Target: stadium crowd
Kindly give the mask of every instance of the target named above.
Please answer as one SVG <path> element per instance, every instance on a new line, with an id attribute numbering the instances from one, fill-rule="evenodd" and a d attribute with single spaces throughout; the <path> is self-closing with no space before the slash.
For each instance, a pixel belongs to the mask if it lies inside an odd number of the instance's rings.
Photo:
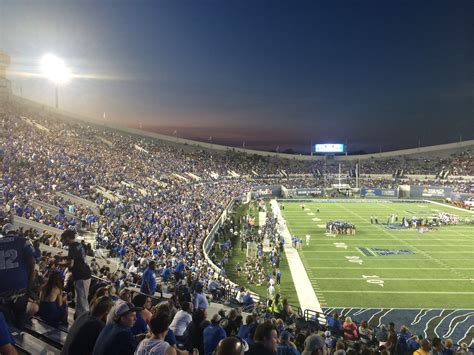
<path id="1" fill-rule="evenodd" d="M 234 152 L 218 153 L 159 143 L 145 138 L 40 116 L 35 117 L 36 127 L 14 110 L 0 117 L 6 138 L 1 141 L 1 190 L 0 217 L 3 227 L 0 245 L 2 260 L 0 291 L 0 353 L 14 353 L 6 321 L 21 329 L 34 314 L 51 326 L 68 327 L 68 337 L 63 349 L 63 354 L 213 354 L 291 354 L 356 353 L 367 354 L 393 354 L 400 338 L 383 341 L 367 324 L 358 328 L 350 319 L 340 325 L 329 318 L 327 327 L 318 323 L 317 318 L 303 326 L 296 322 L 288 305 L 275 292 L 264 316 L 248 315 L 245 322 L 238 306 L 228 314 L 216 314 L 207 321 L 208 296 L 218 299 L 239 293 L 235 300 L 238 305 L 252 303 L 248 292 L 233 285 L 204 256 L 203 243 L 228 203 L 267 180 L 240 178 L 252 171 L 258 176 L 286 174 L 311 174 L 324 168 L 321 161 L 306 162 L 240 154 Z M 118 271 L 101 265 L 95 260 L 87 264 L 85 255 L 93 255 L 92 247 L 76 240 L 77 233 L 86 230 L 97 232 L 97 244 L 119 259 Z M 257 257 L 262 252 L 264 236 L 270 240 L 271 256 L 268 261 L 277 271 L 281 249 L 274 219 L 269 217 L 261 235 L 243 232 L 257 243 Z M 454 174 L 474 175 L 470 154 L 466 153 L 432 165 L 451 168 Z M 59 230 L 61 234 L 15 230 L 11 224 L 12 217 L 25 218 Z M 166 283 L 173 283 L 171 298 L 152 307 L 152 297 Z M 328 181 L 318 177 L 311 180 L 287 180 L 291 187 L 320 187 Z M 399 163 L 389 160 L 370 164 L 370 171 L 385 171 Z M 67 248 L 67 254 L 41 252 L 41 243 L 54 247 Z M 413 345 L 420 355 L 427 353 L 431 345 L 424 339 Z M 97 208 L 66 198 L 62 191 L 95 203 Z M 255 282 L 272 284 L 274 275 L 266 276 L 260 271 Z M 447 340 L 440 345 L 433 341 L 447 355 L 453 352 Z M 68 318 L 68 308 L 74 305 L 75 320 Z M 258 267 L 258 260 L 247 260 L 247 267 Z M 388 335 L 395 331 L 390 325 Z M 136 285 L 141 291 L 131 290 Z"/>

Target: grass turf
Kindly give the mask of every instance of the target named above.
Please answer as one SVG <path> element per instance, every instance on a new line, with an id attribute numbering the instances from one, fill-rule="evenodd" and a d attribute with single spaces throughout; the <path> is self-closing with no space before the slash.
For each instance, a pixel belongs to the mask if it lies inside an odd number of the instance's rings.
<path id="1" fill-rule="evenodd" d="M 418 202 L 413 203 L 341 202 L 330 203 L 313 201 L 304 202 L 306 209 L 302 211 L 301 202 L 284 201 L 285 208 L 282 212 L 291 233 L 304 239 L 306 234 L 311 234 L 311 241 L 309 246 L 304 245 L 299 253 L 318 298 L 323 307 L 360 307 L 371 308 L 375 307 L 396 308 L 439 308 L 474 309 L 474 225 L 461 224 L 456 226 L 444 226 L 430 232 L 420 233 L 415 230 L 392 230 L 381 224 L 370 224 L 370 216 L 377 216 L 380 223 L 386 223 L 387 217 L 393 213 L 400 217 L 427 217 L 441 211 L 464 217 L 473 217 L 472 213 L 434 204 Z M 325 223 L 330 220 L 342 220 L 355 224 L 357 228 L 357 235 L 328 236 L 325 232 Z M 410 255 L 367 256 L 357 248 L 379 248 L 397 250 L 409 250 L 415 253 Z"/>
<path id="2" fill-rule="evenodd" d="M 226 267 L 226 273 L 230 280 L 251 290 L 261 296 L 266 297 L 266 291 L 267 285 L 258 286 L 248 283 L 246 277 L 246 271 L 244 267 L 246 256 L 246 250 L 242 251 L 240 250 L 240 238 L 232 238 L 233 250 L 233 254 Z M 280 270 L 282 274 L 281 281 L 281 288 L 276 290 L 283 296 L 281 297 L 288 299 L 290 304 L 299 306 L 299 302 L 297 296 L 289 268 L 285 255 L 283 252 L 280 262 Z M 241 216 L 248 214 L 252 216 L 256 217 L 256 224 L 259 224 L 258 210 L 255 203 L 251 203 L 247 205 L 240 206 L 234 213 L 234 223 L 237 224 Z M 240 276 L 238 276 L 234 266 L 239 262 L 243 270 L 241 271 Z M 267 263 L 266 268 L 266 275 L 272 272 L 271 264 Z M 270 211 L 270 207 L 267 203 L 267 210 Z"/>

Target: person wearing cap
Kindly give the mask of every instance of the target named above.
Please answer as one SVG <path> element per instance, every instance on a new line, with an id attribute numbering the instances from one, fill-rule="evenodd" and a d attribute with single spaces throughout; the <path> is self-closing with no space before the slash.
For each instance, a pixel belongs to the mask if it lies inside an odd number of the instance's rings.
<path id="1" fill-rule="evenodd" d="M 86 263 L 86 253 L 83 245 L 75 240 L 76 232 L 70 229 L 66 229 L 61 235 L 62 242 L 69 247 L 67 259 L 67 265 L 71 272 L 74 281 L 75 297 L 75 318 L 89 311 L 89 307 L 88 298 L 91 279 L 91 271 L 89 267 Z"/>
<path id="2" fill-rule="evenodd" d="M 244 355 L 247 350 L 248 352 L 248 344 L 242 339 L 238 337 L 234 336 L 230 336 L 220 341 L 215 351 L 215 355 Z"/>
<path id="3" fill-rule="evenodd" d="M 0 308 L 4 313 L 6 319 L 21 328 L 26 319 L 26 310 L 28 302 L 28 297 L 27 292 L 31 287 L 33 283 L 35 272 L 35 259 L 33 247 L 28 239 L 17 234 L 12 224 L 8 223 L 3 226 L 0 238 L 0 251 L 4 259 L 4 263 L 0 270 Z"/>
<path id="4" fill-rule="evenodd" d="M 302 355 L 326 355 L 327 351 L 324 340 L 321 336 L 314 334 L 312 334 L 306 338 L 304 345 L 305 345 L 304 350 L 301 354 Z"/>
<path id="5" fill-rule="evenodd" d="M 325 342 L 326 345 L 328 349 L 332 349 L 336 347 L 336 338 L 332 336 L 331 332 L 328 330 L 324 332 Z"/>
<path id="6" fill-rule="evenodd" d="M 278 336 L 276 328 L 269 320 L 263 323 L 258 325 L 255 331 L 253 338 L 255 342 L 250 348 L 246 355 L 277 355 Z"/>
<path id="7" fill-rule="evenodd" d="M 67 337 L 62 349 L 61 355 L 91 355 L 97 339 L 97 338 L 106 325 L 105 321 L 108 313 L 112 309 L 113 303 L 109 296 L 100 296 L 91 304 L 91 311 L 83 314 L 74 321 L 67 334 Z"/>
<path id="8" fill-rule="evenodd" d="M 137 347 L 136 341 L 131 331 L 131 329 L 136 320 L 136 312 L 142 309 L 122 300 L 118 300 L 115 304 L 113 309 L 114 319 L 112 323 L 107 324 L 98 337 L 93 350 L 93 355 L 107 355 L 111 354 L 118 355 L 132 355 Z"/>
<path id="9" fill-rule="evenodd" d="M 297 349 L 295 344 L 291 341 L 291 337 L 292 337 L 291 333 L 287 331 L 283 331 L 280 335 L 280 342 L 278 345 L 277 351 L 278 355 L 300 355 L 300 353 Z"/>
<path id="10" fill-rule="evenodd" d="M 222 339 L 226 338 L 226 333 L 224 329 L 219 325 L 219 321 L 221 320 L 221 316 L 217 312 L 211 319 L 211 324 L 206 327 L 203 332 L 203 339 L 204 355 L 212 355 L 218 344 Z"/>

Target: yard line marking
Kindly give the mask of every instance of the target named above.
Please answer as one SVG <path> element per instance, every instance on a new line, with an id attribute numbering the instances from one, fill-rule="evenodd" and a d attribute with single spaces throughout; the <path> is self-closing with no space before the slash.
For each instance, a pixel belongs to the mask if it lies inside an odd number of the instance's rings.
<path id="1" fill-rule="evenodd" d="M 474 295 L 474 292 L 462 291 L 457 291 L 459 292 L 453 291 L 454 292 L 446 291 L 380 291 L 358 290 L 326 290 L 323 292 L 328 293 L 365 293 L 388 294 L 457 294 Z"/>
<path id="2" fill-rule="evenodd" d="M 474 214 L 474 211 L 472 211 L 464 209 L 458 207 L 445 204 L 443 204 L 438 202 L 427 200 L 425 200 L 426 202 L 434 204 L 441 206 L 458 210 L 469 213 Z"/>
<path id="3" fill-rule="evenodd" d="M 396 267 L 398 268 L 390 267 L 385 267 L 381 268 L 377 268 L 377 270 L 444 270 L 448 271 L 448 269 L 453 270 L 474 270 L 474 268 L 448 268 L 444 267 L 432 268 L 408 267 Z M 314 267 L 310 266 L 307 268 L 312 269 L 352 269 L 356 270 L 363 269 L 374 269 L 374 267 L 332 267 L 316 266 Z"/>
<path id="4" fill-rule="evenodd" d="M 418 279 L 402 278 L 385 278 L 384 276 L 383 280 L 387 280 L 408 281 L 469 281 L 469 279 L 463 279 L 465 278 L 458 279 L 454 279 L 448 278 L 444 279 L 440 278 L 427 279 L 425 278 L 421 279 L 417 278 Z M 366 279 L 358 277 L 357 278 L 343 277 L 339 278 L 335 277 L 310 277 L 310 280 L 364 280 Z"/>
<path id="5" fill-rule="evenodd" d="M 423 252 L 428 253 L 439 253 L 450 254 L 469 253 L 474 253 L 474 251 L 426 251 L 426 250 Z M 318 250 L 303 250 L 303 253 L 335 253 L 348 252 L 346 251 L 336 251 Z M 433 258 L 429 258 L 427 259 L 431 259 Z M 415 255 L 417 254 L 412 254 Z"/>

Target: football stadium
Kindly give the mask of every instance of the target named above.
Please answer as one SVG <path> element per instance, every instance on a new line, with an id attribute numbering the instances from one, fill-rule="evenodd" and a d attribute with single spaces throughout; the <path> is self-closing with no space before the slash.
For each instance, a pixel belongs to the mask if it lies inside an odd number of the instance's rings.
<path id="1" fill-rule="evenodd" d="M 63 108 L 63 84 L 82 79 L 66 66 L 66 60 L 52 55 L 42 57 L 42 79 L 55 82 L 54 102 L 45 103 L 17 91 L 14 70 L 10 70 L 19 55 L 0 49 L 0 161 L 1 167 L 0 230 L 0 354 L 194 354 L 218 355 L 267 354 L 462 355 L 474 352 L 474 140 L 468 139 L 409 147 L 400 142 L 400 149 L 351 152 L 346 143 L 326 143 L 333 138 L 313 141 L 307 154 L 266 150 L 177 134 L 164 134 L 145 127 L 140 120 L 130 124 L 87 115 Z M 472 132 L 464 131 L 465 137 L 472 138 Z"/>

